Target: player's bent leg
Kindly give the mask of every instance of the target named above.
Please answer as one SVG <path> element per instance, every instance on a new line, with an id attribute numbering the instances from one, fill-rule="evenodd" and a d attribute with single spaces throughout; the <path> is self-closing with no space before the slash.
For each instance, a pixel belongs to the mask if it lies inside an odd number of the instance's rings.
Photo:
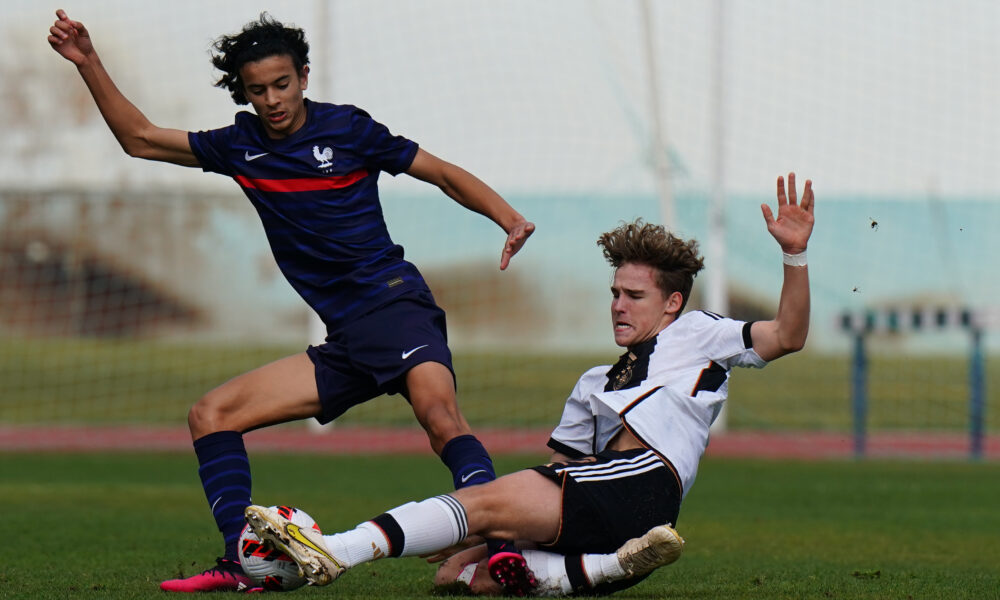
<path id="1" fill-rule="evenodd" d="M 683 549 L 684 541 L 669 524 L 652 528 L 642 536 L 626 541 L 615 553 L 601 554 L 565 555 L 533 549 L 523 549 L 522 554 L 528 567 L 536 577 L 536 584 L 528 593 L 533 596 L 553 597 L 575 595 L 605 595 L 636 585 L 657 568 L 670 564 L 678 559 Z M 489 575 L 490 567 L 486 547 L 480 545 L 455 554 L 443 562 L 435 576 L 435 583 L 442 593 L 456 594 L 466 590 L 475 595 L 496 595 L 500 593 L 512 593 L 509 587 L 497 585 Z"/>
<path id="2" fill-rule="evenodd" d="M 405 393 L 412 406 L 415 416 L 427 433 L 432 447 L 452 473 L 454 486 L 458 489 L 495 480 L 495 470 L 490 456 L 480 441 L 472 434 L 468 424 L 459 411 L 455 395 L 454 380 L 451 371 L 441 363 L 425 362 L 417 365 L 407 372 Z"/>
<path id="3" fill-rule="evenodd" d="M 318 416 L 321 410 L 315 378 L 315 367 L 306 353 L 299 353 L 273 362 L 233 378 L 207 393 L 191 409 L 187 418 L 193 441 L 217 431 L 237 431 L 242 433 L 275 424 Z"/>
<path id="4" fill-rule="evenodd" d="M 519 596 L 529 595 L 538 586 L 537 578 L 520 552 L 509 542 L 498 542 L 497 540 L 525 540 L 537 542 L 552 541 L 557 534 L 561 510 L 560 488 L 553 482 L 533 470 L 524 470 L 502 477 L 487 485 L 471 487 L 456 491 L 455 495 L 465 506 L 469 514 L 470 530 L 486 537 L 490 556 L 487 567 L 491 578 L 502 586 L 508 594 Z"/>
<path id="5" fill-rule="evenodd" d="M 310 528 L 301 528 L 281 515 L 277 510 L 260 506 L 252 505 L 247 507 L 245 513 L 247 522 L 261 540 L 267 541 L 286 554 L 296 562 L 310 585 L 328 585 L 346 571 L 344 561 L 335 557 L 327 547 L 322 534 Z"/>
<path id="6" fill-rule="evenodd" d="M 454 376 L 448 367 L 438 362 L 429 361 L 417 364 L 406 372 L 404 394 L 411 405 L 415 416 L 425 430 L 434 451 L 440 454 L 444 446 L 449 440 L 459 436 L 471 434 L 471 429 L 459 410 L 456 397 Z"/>
<path id="7" fill-rule="evenodd" d="M 501 477 L 487 484 L 460 489 L 450 494 L 462 504 L 467 515 L 469 533 L 489 538 L 520 540 L 542 543 L 553 541 L 558 533 L 561 514 L 561 489 L 555 482 L 531 469 L 525 469 Z"/>
<path id="8" fill-rule="evenodd" d="M 304 574 L 312 583 L 321 585 L 331 582 L 347 568 L 384 557 L 418 556 L 435 553 L 453 547 L 472 534 L 513 539 L 518 537 L 530 541 L 551 541 L 558 531 L 560 507 L 560 487 L 533 470 L 517 472 L 486 484 L 462 489 L 451 495 L 439 496 L 398 506 L 348 531 L 329 535 L 294 528 L 274 510 L 255 506 L 248 507 L 246 514 L 249 524 L 260 538 L 272 543 L 303 568 Z"/>
<path id="9" fill-rule="evenodd" d="M 491 458 L 479 440 L 469 432 L 468 424 L 459 412 L 454 393 L 454 383 L 449 369 L 438 363 L 428 362 L 415 367 L 407 373 L 407 393 L 417 418 L 428 433 L 432 446 L 452 472 L 454 487 L 458 489 L 495 480 L 495 472 Z M 489 551 L 489 572 L 495 581 L 504 586 L 509 593 L 519 596 L 525 595 L 537 585 L 533 574 L 511 540 L 501 539 L 488 539 L 487 544 Z"/>
<path id="10" fill-rule="evenodd" d="M 232 379 L 203 396 L 189 412 L 189 423 L 199 464 L 199 473 L 208 504 L 224 541 L 224 553 L 217 566 L 191 578 L 163 582 L 161 588 L 173 591 L 198 591 L 204 589 L 227 589 L 248 582 L 234 581 L 232 573 L 245 578 L 239 566 L 237 543 L 245 522 L 243 513 L 251 498 L 251 473 L 243 438 L 243 432 L 273 423 L 288 421 L 318 414 L 320 409 L 311 359 L 302 353 L 269 364 Z"/>

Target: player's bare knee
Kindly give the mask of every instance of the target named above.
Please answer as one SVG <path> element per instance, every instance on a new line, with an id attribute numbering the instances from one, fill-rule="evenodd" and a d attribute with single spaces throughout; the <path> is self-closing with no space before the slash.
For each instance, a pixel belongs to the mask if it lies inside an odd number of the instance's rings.
<path id="1" fill-rule="evenodd" d="M 209 411 L 203 402 L 199 399 L 189 410 L 187 419 L 189 428 L 192 434 L 198 434 L 207 429 L 211 420 L 209 417 Z"/>
<path id="2" fill-rule="evenodd" d="M 190 409 L 188 415 L 188 423 L 190 431 L 196 438 L 206 434 L 221 430 L 224 412 L 223 408 L 225 404 L 223 396 L 219 391 L 213 390 L 202 396 Z"/>

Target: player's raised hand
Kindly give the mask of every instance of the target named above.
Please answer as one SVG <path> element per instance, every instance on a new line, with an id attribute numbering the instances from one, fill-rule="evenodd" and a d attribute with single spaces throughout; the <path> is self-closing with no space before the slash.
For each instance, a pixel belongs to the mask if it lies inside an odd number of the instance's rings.
<path id="1" fill-rule="evenodd" d="M 777 180 L 777 218 L 775 218 L 770 207 L 763 203 L 761 207 L 768 230 L 787 254 L 796 254 L 805 251 L 813 228 L 814 220 L 814 198 L 811 181 L 806 180 L 801 201 L 798 201 L 794 173 L 789 173 L 787 195 L 784 178 L 779 176 Z"/>
<path id="2" fill-rule="evenodd" d="M 68 60 L 79 66 L 86 61 L 94 52 L 89 33 L 82 23 L 70 19 L 64 10 L 60 9 L 56 11 L 57 19 L 51 28 L 47 39 L 54 50 Z"/>
<path id="3" fill-rule="evenodd" d="M 535 229 L 535 225 L 527 221 L 524 221 L 514 226 L 509 233 L 501 257 L 500 269 L 505 270 L 509 264 L 511 258 L 518 252 Z"/>

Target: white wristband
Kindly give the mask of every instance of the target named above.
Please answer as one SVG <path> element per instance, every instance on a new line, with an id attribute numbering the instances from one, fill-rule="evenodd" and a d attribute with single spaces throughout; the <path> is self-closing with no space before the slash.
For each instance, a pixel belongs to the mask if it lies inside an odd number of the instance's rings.
<path id="1" fill-rule="evenodd" d="M 807 265 L 807 258 L 806 251 L 796 254 L 790 254 L 783 252 L 783 264 L 796 267 L 803 267 Z"/>

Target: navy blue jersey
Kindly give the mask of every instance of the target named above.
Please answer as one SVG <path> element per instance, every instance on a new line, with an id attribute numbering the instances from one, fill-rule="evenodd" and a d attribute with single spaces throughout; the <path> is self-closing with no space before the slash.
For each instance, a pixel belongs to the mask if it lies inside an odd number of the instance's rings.
<path id="1" fill-rule="evenodd" d="M 417 152 L 417 143 L 393 134 L 358 107 L 306 101 L 307 119 L 302 128 L 284 139 L 271 139 L 266 135 L 257 115 L 245 111 L 237 114 L 233 125 L 221 129 L 189 133 L 190 146 L 204 170 L 233 177 L 258 211 L 277 264 L 291 285 L 321 317 L 329 329 L 338 329 L 350 318 L 368 312 L 408 291 L 428 289 L 416 267 L 403 259 L 403 248 L 390 240 L 378 196 L 377 184 L 380 171 L 395 175 L 408 169 Z"/>

